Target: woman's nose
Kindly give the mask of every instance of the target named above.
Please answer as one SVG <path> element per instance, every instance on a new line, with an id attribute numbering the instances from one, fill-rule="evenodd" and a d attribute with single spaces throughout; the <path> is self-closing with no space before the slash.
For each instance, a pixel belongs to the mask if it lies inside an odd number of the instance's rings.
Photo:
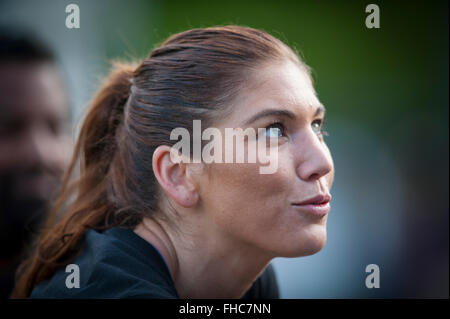
<path id="1" fill-rule="evenodd" d="M 310 181 L 317 180 L 331 172 L 333 168 L 333 163 L 331 155 L 327 147 L 317 134 L 311 131 L 303 135 L 303 136 L 296 146 L 297 170 L 297 174 L 303 181 Z"/>

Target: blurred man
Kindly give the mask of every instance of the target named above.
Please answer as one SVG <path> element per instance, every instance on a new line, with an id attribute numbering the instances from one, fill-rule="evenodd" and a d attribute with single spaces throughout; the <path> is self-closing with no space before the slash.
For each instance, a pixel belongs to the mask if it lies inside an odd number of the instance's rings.
<path id="1" fill-rule="evenodd" d="M 57 192 L 62 173 L 68 163 L 71 149 L 68 127 L 69 113 L 68 102 L 62 82 L 62 78 L 58 72 L 54 58 L 50 51 L 34 39 L 23 35 L 13 35 L 5 30 L 0 30 L 0 298 L 8 297 L 12 289 L 15 270 L 31 238 L 35 235 L 47 212 L 49 200 Z"/>

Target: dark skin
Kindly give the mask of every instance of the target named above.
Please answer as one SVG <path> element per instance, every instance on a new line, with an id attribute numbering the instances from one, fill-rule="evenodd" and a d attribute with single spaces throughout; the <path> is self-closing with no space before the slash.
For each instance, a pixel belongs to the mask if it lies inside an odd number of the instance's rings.
<path id="1" fill-rule="evenodd" d="M 15 63 L 5 63 L 0 65 L 0 114 L 2 114 L 0 121 L 0 175 L 14 171 L 13 195 L 22 198 L 31 198 L 48 199 L 55 182 L 55 178 L 59 178 L 69 159 L 70 151 L 67 136 L 67 125 L 68 113 L 67 102 L 61 82 L 61 78 L 52 64 L 42 63 L 21 64 Z"/>
<path id="2" fill-rule="evenodd" d="M 45 215 L 49 201 L 58 189 L 63 173 L 69 162 L 72 148 L 68 127 L 69 114 L 68 103 L 62 83 L 62 79 L 55 66 L 48 62 L 9 62 L 0 62 L 0 228 L 0 280 L 2 288 L 1 294 L 5 294 L 4 287 L 9 285 L 25 244 L 29 242 L 31 233 L 37 233 L 37 226 Z"/>

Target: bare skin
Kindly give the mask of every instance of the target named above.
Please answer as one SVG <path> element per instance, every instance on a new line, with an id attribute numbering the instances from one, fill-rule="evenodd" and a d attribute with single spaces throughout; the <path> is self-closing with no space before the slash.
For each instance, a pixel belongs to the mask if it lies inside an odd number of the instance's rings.
<path id="1" fill-rule="evenodd" d="M 68 102 L 61 84 L 61 78 L 55 66 L 49 63 L 37 63 L 23 64 L 10 62 L 0 64 L 0 94 L 2 98 L 0 109 L 2 116 L 0 123 L 0 176 L 12 173 L 13 181 L 11 186 L 13 195 L 20 199 L 37 198 L 44 200 L 48 200 L 52 194 L 64 170 L 69 163 L 72 145 L 68 129 Z"/>
<path id="2" fill-rule="evenodd" d="M 303 69 L 289 61 L 262 66 L 251 86 L 236 100 L 231 114 L 214 125 L 222 131 L 228 127 L 275 128 L 276 136 L 269 134 L 266 138 L 276 138 L 279 157 L 278 170 L 273 174 L 259 174 L 260 163 L 223 163 L 201 164 L 171 162 L 169 146 L 159 146 L 153 156 L 153 167 L 155 175 L 165 195 L 166 202 L 161 205 L 163 211 L 177 227 L 156 218 L 146 218 L 136 227 L 135 232 L 158 249 L 167 263 L 180 298 L 239 298 L 246 292 L 274 257 L 297 257 L 311 255 L 321 250 L 326 242 L 326 226 L 327 216 L 316 216 L 301 210 L 294 203 L 306 200 L 319 194 L 329 194 L 334 175 L 333 161 L 319 128 L 325 115 L 319 111 L 322 106 L 317 98 L 309 77 Z M 249 123 L 260 112 L 274 109 L 285 111 L 285 116 L 278 113 L 261 117 Z M 172 206 L 178 213 L 177 217 L 169 212 Z"/>

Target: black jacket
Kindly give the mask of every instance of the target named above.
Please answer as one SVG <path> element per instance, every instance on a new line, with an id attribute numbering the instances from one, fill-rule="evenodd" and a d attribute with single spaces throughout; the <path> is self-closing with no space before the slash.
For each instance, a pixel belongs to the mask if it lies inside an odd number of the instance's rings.
<path id="1" fill-rule="evenodd" d="M 157 250 L 149 243 L 137 235 L 130 229 L 115 227 L 101 233 L 91 229 L 86 233 L 85 244 L 82 254 L 72 263 L 79 267 L 79 287 L 68 288 L 65 281 L 69 279 L 69 286 L 73 286 L 75 273 L 73 269 L 60 269 L 48 280 L 41 283 L 33 290 L 30 298 L 144 298 L 179 298 L 165 261 Z M 278 287 L 273 269 L 270 264 L 244 296 L 243 299 L 266 299 L 279 298 Z"/>

